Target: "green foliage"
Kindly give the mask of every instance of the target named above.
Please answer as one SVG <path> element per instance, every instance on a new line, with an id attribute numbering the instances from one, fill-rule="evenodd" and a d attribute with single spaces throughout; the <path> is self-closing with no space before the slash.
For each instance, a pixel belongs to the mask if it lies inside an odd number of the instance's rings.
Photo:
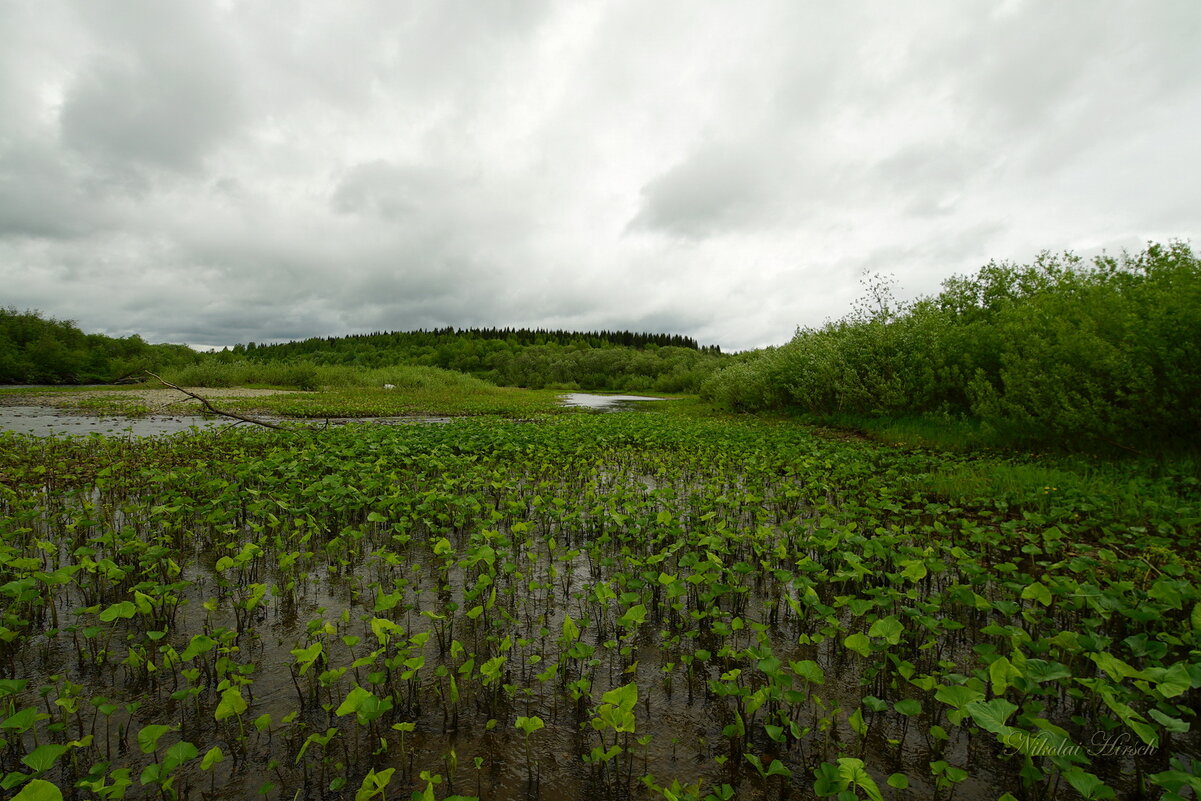
<path id="1" fill-rule="evenodd" d="M 788 345 L 745 355 L 711 375 L 702 386 L 702 394 L 728 408 L 748 410 L 791 408 L 819 415 L 941 416 L 977 419 L 1005 443 L 1057 442 L 1069 448 L 1136 448 L 1170 441 L 1178 445 L 1201 445 L 1201 372 L 1195 354 L 1201 350 L 1201 263 L 1186 244 L 1177 243 L 1149 245 L 1143 252 L 1118 258 L 1103 256 L 1088 264 L 1069 254 L 1058 257 L 1044 254 L 1028 266 L 991 263 L 974 276 L 948 279 L 939 295 L 899 306 L 885 285 L 871 287 L 873 301 L 840 321 L 800 331 Z"/>
<path id="2" fill-rule="evenodd" d="M 202 364 L 174 375 L 185 383 L 197 386 L 232 386 L 256 384 L 312 389 L 322 386 L 372 386 L 360 380 L 365 369 L 376 386 L 386 383 L 407 387 L 404 369 L 391 381 L 386 371 L 396 368 L 437 368 L 474 377 L 490 384 L 537 389 L 599 389 L 669 393 L 695 391 L 702 379 L 723 360 L 718 347 L 699 347 L 693 339 L 678 335 L 619 332 L 584 332 L 449 328 L 432 331 L 398 332 L 311 339 L 273 345 L 239 345 L 222 353 L 205 355 Z"/>
<path id="3" fill-rule="evenodd" d="M 13 801 L 62 801 L 63 795 L 56 785 L 50 782 L 39 779 L 34 779 L 29 782 L 13 797 Z"/>
<path id="4" fill-rule="evenodd" d="M 11 307 L 0 307 L 0 384 L 58 384 L 103 383 L 141 375 L 145 370 L 157 370 L 169 365 L 180 365 L 199 361 L 200 355 L 183 345 L 148 345 L 136 334 L 121 339 L 97 334 L 85 334 L 72 322 L 45 318 L 35 311 L 19 312 Z"/>

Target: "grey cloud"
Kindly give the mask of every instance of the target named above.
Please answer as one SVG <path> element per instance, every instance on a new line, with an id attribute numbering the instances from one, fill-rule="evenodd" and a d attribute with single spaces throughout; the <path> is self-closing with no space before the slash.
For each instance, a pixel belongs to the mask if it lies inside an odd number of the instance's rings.
<path id="1" fill-rule="evenodd" d="M 386 220 L 394 221 L 419 213 L 424 206 L 442 203 L 441 195 L 445 190 L 445 181 L 432 169 L 415 166 L 399 166 L 380 160 L 357 165 L 346 172 L 331 195 L 331 206 L 334 211 L 344 214 L 371 214 Z"/>
<path id="2" fill-rule="evenodd" d="M 880 190 L 886 191 L 892 198 L 902 199 L 906 213 L 919 217 L 942 216 L 954 211 L 957 198 L 980 176 L 987 176 L 995 166 L 993 157 L 985 152 L 971 150 L 964 146 L 942 142 L 930 142 L 906 146 L 876 164 L 864 177 L 867 181 L 878 182 Z"/>
<path id="3" fill-rule="evenodd" d="M 181 170 L 197 169 L 202 159 L 229 133 L 237 116 L 229 101 L 226 87 L 198 71 L 163 71 L 140 61 L 107 56 L 94 60 L 71 88 L 61 113 L 62 139 L 66 144 L 108 166 L 146 165 Z"/>
<path id="4" fill-rule="evenodd" d="M 24 143 L 0 151 L 0 237 L 71 238 L 89 234 L 103 226 L 108 216 L 80 185 L 74 172 L 64 158 L 51 148 Z"/>
<path id="5" fill-rule="evenodd" d="M 630 228 L 657 230 L 690 239 L 701 239 L 720 232 L 760 222 L 774 199 L 775 188 L 770 171 L 774 168 L 769 159 L 748 149 L 718 145 L 704 147 L 655 178 L 642 188 L 642 207 L 630 224 Z"/>
<path id="6" fill-rule="evenodd" d="M 205 4 L 187 2 L 166 4 L 144 0 L 126 0 L 113 6 L 82 5 L 83 22 L 94 37 L 94 55 L 82 64 L 66 92 L 60 114 L 61 141 L 109 170 L 148 167 L 187 171 L 198 169 L 205 158 L 231 134 L 244 115 L 237 76 L 238 56 L 236 43 Z"/>
<path id="7" fill-rule="evenodd" d="M 1193 3 L 1065 0 L 1061 3 L 802 4 L 768 0 L 756 14 L 719 2 L 553 4 L 545 0 L 329 3 L 318 0 L 108 0 L 101 2 L 0 3 L 0 27 L 10 34 L 0 64 L 0 303 L 37 306 L 92 329 L 209 344 L 439 325 L 533 325 L 672 328 L 733 348 L 780 342 L 795 328 L 846 312 L 863 269 L 894 272 L 905 291 L 930 291 L 952 273 L 1077 243 L 1201 236 L 1195 139 L 1201 96 L 1195 63 L 1201 10 Z"/>

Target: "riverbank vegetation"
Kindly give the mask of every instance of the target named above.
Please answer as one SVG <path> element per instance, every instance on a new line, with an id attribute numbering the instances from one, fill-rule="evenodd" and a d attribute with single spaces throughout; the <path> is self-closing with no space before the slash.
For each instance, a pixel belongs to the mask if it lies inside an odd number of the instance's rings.
<path id="1" fill-rule="evenodd" d="M 0 307 L 0 384 L 75 384 L 106 383 L 143 377 L 144 370 L 158 370 L 167 366 L 187 364 L 198 360 L 199 356 L 184 345 L 150 345 L 136 335 L 120 338 L 84 333 L 72 322 L 46 318 L 34 311 L 20 312 L 13 308 Z"/>
<path id="2" fill-rule="evenodd" d="M 1082 450 L 1157 451 L 1168 445 L 1196 449 L 1201 440 L 1201 263 L 1186 244 L 1150 245 L 1141 253 L 1083 261 L 1070 255 L 1042 255 L 1030 265 L 992 263 L 973 276 L 950 278 L 939 295 L 902 304 L 894 301 L 887 283 L 876 282 L 866 303 L 849 316 L 820 327 L 802 329 L 784 346 L 740 355 L 704 381 L 701 394 L 728 408 L 747 410 L 789 409 L 807 413 L 812 419 L 859 423 L 870 429 L 872 420 L 925 419 L 929 428 L 952 429 L 965 444 L 1040 445 Z"/>

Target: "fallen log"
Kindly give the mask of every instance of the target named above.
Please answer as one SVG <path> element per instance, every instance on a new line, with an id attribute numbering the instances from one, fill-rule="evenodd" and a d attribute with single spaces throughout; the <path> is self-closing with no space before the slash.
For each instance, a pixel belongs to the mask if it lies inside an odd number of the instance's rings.
<path id="1" fill-rule="evenodd" d="M 167 381 L 156 374 L 147 370 L 146 373 L 168 387 L 176 390 L 199 401 L 205 409 L 216 415 L 233 419 L 240 422 L 244 422 L 290 433 L 296 433 L 290 429 L 262 420 L 219 409 L 213 406 L 209 400 L 196 393 Z"/>

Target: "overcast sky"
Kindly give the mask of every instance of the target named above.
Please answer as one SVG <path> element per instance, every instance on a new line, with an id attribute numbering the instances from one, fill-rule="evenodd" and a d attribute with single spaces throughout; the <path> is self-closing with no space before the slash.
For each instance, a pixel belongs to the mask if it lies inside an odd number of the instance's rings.
<path id="1" fill-rule="evenodd" d="M 849 312 L 865 273 L 894 274 L 902 297 L 936 292 L 942 280 L 996 260 L 1026 261 L 1039 251 L 1140 249 L 1148 239 L 1201 241 L 1201 8 L 1196 0 L 974 2 L 967 0 L 880 2 L 585 0 L 270 1 L 0 0 L 0 306 L 38 309 L 92 331 L 204 346 L 448 325 L 613 328 L 680 333 L 732 350 L 786 342 L 794 331 Z"/>

